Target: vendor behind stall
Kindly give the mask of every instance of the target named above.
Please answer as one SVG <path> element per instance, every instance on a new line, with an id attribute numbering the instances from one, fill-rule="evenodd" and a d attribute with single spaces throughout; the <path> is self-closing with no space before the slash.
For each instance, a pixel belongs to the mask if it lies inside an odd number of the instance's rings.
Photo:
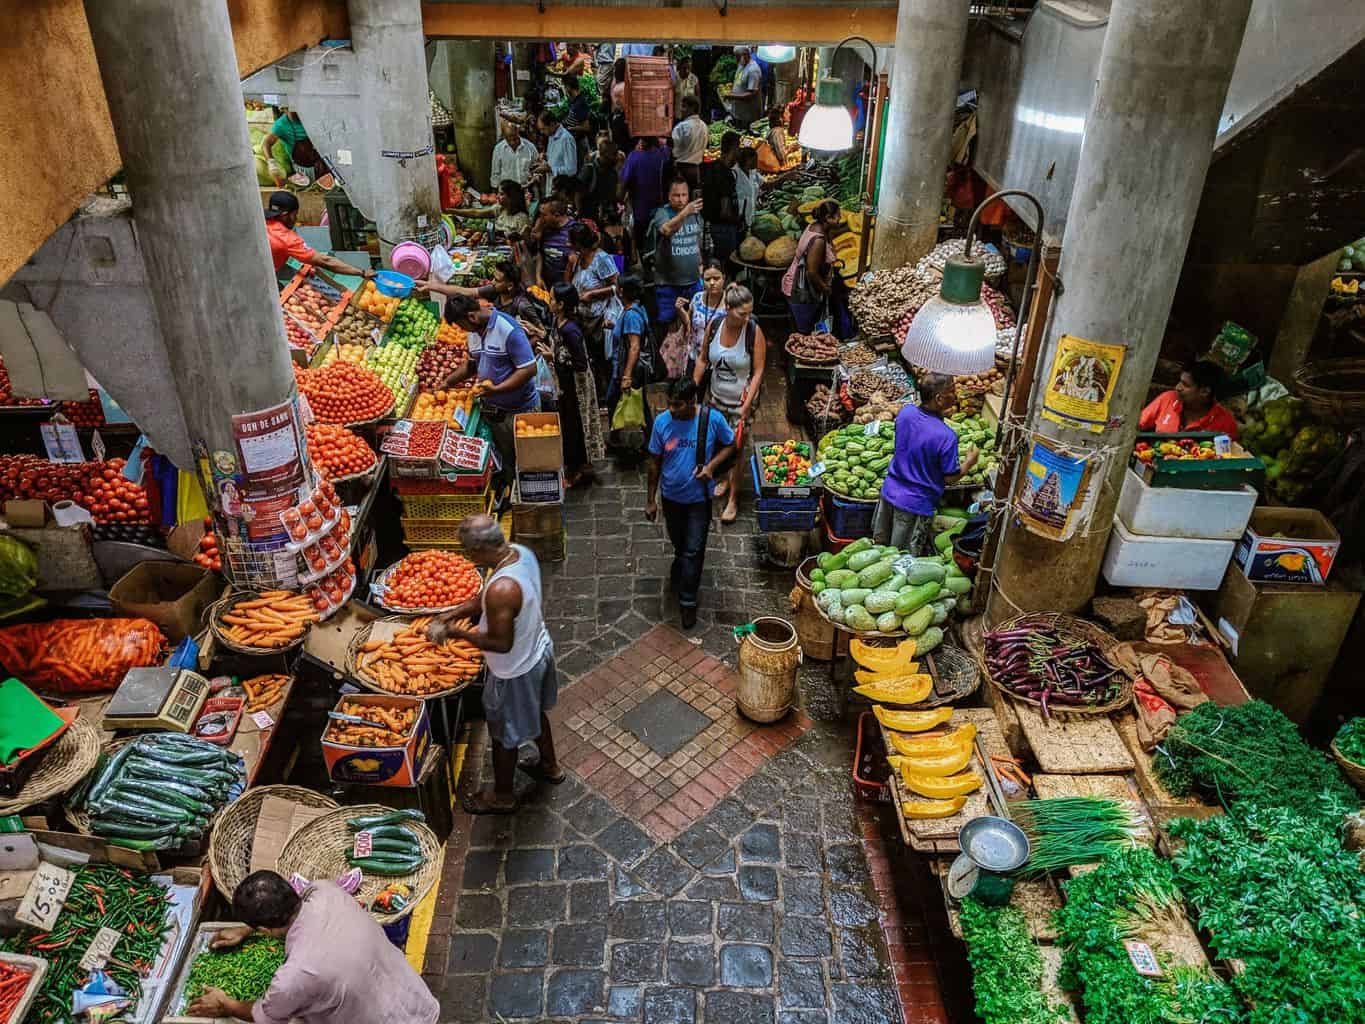
<path id="1" fill-rule="evenodd" d="M 955 482 L 975 466 L 980 453 L 974 447 L 959 465 L 957 436 L 943 421 L 956 405 L 955 381 L 951 376 L 930 373 L 919 381 L 920 405 L 907 404 L 897 415 L 895 422 L 895 450 L 882 487 L 873 522 L 873 534 L 879 544 L 893 546 L 916 555 L 932 554 L 932 520 L 946 486 Z"/>
<path id="2" fill-rule="evenodd" d="M 267 235 L 275 271 L 279 273 L 288 258 L 292 257 L 300 263 L 322 268 L 337 274 L 353 276 L 359 275 L 367 279 L 374 277 L 374 272 L 370 268 L 358 269 L 343 261 L 327 254 L 319 253 L 311 247 L 294 231 L 299 203 L 293 193 L 286 191 L 275 191 L 271 196 L 265 214 Z"/>
<path id="3" fill-rule="evenodd" d="M 1176 388 L 1162 393 L 1143 409 L 1139 421 L 1139 430 L 1159 433 L 1206 432 L 1225 434 L 1234 439 L 1238 438 L 1238 423 L 1232 414 L 1216 398 L 1224 379 L 1221 369 L 1212 362 L 1202 360 L 1193 363 L 1182 372 Z"/>
<path id="4" fill-rule="evenodd" d="M 210 944 L 214 950 L 234 948 L 256 932 L 285 940 L 286 958 L 263 997 L 254 1001 L 235 1000 L 219 989 L 209 988 L 188 1009 L 188 1016 L 208 1018 L 232 1017 L 261 1024 L 283 1024 L 291 1020 L 316 1024 L 433 1024 L 439 1018 L 439 1004 L 405 957 L 388 939 L 380 925 L 348 894 L 332 881 L 313 881 L 299 895 L 281 875 L 265 869 L 248 875 L 233 892 L 232 914 L 246 926 L 220 930 Z"/>

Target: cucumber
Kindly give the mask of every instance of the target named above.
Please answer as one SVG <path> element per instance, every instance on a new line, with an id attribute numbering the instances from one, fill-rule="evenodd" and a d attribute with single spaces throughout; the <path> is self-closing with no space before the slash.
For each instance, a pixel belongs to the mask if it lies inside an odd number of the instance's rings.
<path id="1" fill-rule="evenodd" d="M 388 838 L 413 843 L 418 843 L 416 835 L 409 829 L 399 824 L 382 824 L 369 827 L 365 829 L 375 838 Z"/>
<path id="2" fill-rule="evenodd" d="M 346 821 L 348 828 L 353 831 L 366 830 L 374 831 L 380 826 L 399 826 L 403 822 L 408 821 L 425 822 L 425 815 L 419 810 L 410 808 L 397 810 L 381 814 L 363 816 Z M 405 834 L 412 834 L 404 830 Z"/>
<path id="3" fill-rule="evenodd" d="M 907 584 L 907 578 L 905 574 L 901 572 L 896 572 L 889 580 L 879 585 L 876 589 L 879 591 L 886 591 L 894 594 Z"/>
<path id="4" fill-rule="evenodd" d="M 927 606 L 933 613 L 930 625 L 938 626 L 947 621 L 950 611 L 948 607 L 940 601 Z M 917 612 L 911 614 L 919 614 Z"/>
<path id="5" fill-rule="evenodd" d="M 872 631 L 876 629 L 876 620 L 863 606 L 855 605 L 846 609 L 844 613 L 844 623 L 857 631 Z"/>
<path id="6" fill-rule="evenodd" d="M 421 856 L 421 848 L 419 843 L 415 840 L 408 842 L 392 838 L 379 837 L 372 840 L 372 849 L 376 851 L 382 851 L 377 855 L 382 856 L 389 854 L 395 854 L 405 856 Z"/>
<path id="7" fill-rule="evenodd" d="M 914 587 L 908 592 L 903 594 L 899 597 L 895 606 L 895 611 L 902 616 L 907 616 L 937 598 L 942 588 L 938 582 L 929 581 Z"/>
<path id="8" fill-rule="evenodd" d="M 91 830 L 97 836 L 152 840 L 175 836 L 178 826 L 173 823 L 154 825 L 129 819 L 93 817 L 90 824 Z"/>
<path id="9" fill-rule="evenodd" d="M 97 779 L 91 788 L 87 797 L 87 804 L 94 804 L 104 795 L 112 781 L 120 774 L 123 765 L 131 756 L 134 750 L 134 744 L 128 743 L 112 756 L 107 759 Z"/>
<path id="10" fill-rule="evenodd" d="M 412 856 L 404 857 L 395 855 L 391 857 L 381 857 L 375 856 L 360 858 L 347 856 L 348 863 L 353 867 L 361 868 L 362 872 L 376 875 L 393 876 L 409 874 L 418 868 L 425 862 L 421 856 Z"/>
<path id="11" fill-rule="evenodd" d="M 857 605 L 863 605 L 867 597 L 874 593 L 871 589 L 863 587 L 856 587 L 841 591 L 841 603 L 847 607 Z"/>
<path id="12" fill-rule="evenodd" d="M 167 785 L 124 779 L 115 784 L 114 792 L 143 798 L 151 802 L 179 808 L 205 816 L 213 814 L 214 805 L 185 795 Z"/>
<path id="13" fill-rule="evenodd" d="M 869 549 L 861 551 L 849 558 L 848 569 L 857 572 L 880 560 L 882 556 L 880 549 Z"/>
<path id="14" fill-rule="evenodd" d="M 895 592 L 873 591 L 865 599 L 862 603 L 870 613 L 878 615 L 889 612 L 895 607 L 897 596 Z"/>
<path id="15" fill-rule="evenodd" d="M 100 807 L 100 814 L 108 813 L 156 824 L 179 823 L 187 824 L 199 817 L 192 812 L 178 807 L 170 807 L 142 799 L 133 795 L 120 793 L 117 789 L 106 795 Z"/>
<path id="16" fill-rule="evenodd" d="M 934 539 L 934 547 L 941 553 L 945 552 L 951 548 L 952 544 L 953 538 L 965 528 L 966 520 L 958 520 L 958 525 L 949 528 L 936 535 Z"/>
<path id="17" fill-rule="evenodd" d="M 884 633 L 892 633 L 897 631 L 900 627 L 900 620 L 894 611 L 889 610 L 878 616 L 876 622 L 878 630 Z"/>
<path id="18" fill-rule="evenodd" d="M 923 633 L 932 625 L 934 617 L 934 608 L 929 604 L 903 617 L 902 622 L 902 627 L 913 636 L 917 636 Z M 919 649 L 917 644 L 917 654 Z"/>
<path id="19" fill-rule="evenodd" d="M 825 578 L 824 570 L 820 568 L 816 568 L 810 572 L 809 576 L 810 582 L 823 582 Z"/>
<path id="20" fill-rule="evenodd" d="M 845 563 L 855 555 L 873 547 L 872 541 L 867 536 L 856 540 L 843 549 L 841 553 L 845 558 Z"/>

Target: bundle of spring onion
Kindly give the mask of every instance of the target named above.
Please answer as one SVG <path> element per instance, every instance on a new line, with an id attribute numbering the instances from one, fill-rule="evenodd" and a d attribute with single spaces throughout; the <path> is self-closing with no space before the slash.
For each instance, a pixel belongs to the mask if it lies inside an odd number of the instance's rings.
<path id="1" fill-rule="evenodd" d="M 1065 797 L 1019 801 L 1010 805 L 1011 816 L 1029 838 L 1032 850 L 1027 870 L 1034 874 L 1044 874 L 1074 865 L 1097 862 L 1116 848 L 1141 845 L 1145 832 L 1131 804 L 1098 797 Z"/>

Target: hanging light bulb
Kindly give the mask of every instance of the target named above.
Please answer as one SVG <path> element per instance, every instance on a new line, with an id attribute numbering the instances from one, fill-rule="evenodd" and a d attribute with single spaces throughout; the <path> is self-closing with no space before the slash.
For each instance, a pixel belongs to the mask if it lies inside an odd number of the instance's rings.
<path id="1" fill-rule="evenodd" d="M 802 148 L 826 152 L 847 150 L 853 146 L 854 134 L 852 118 L 842 101 L 845 83 L 841 78 L 824 77 L 818 82 L 816 90 L 816 102 L 806 113 L 801 123 L 798 140 Z"/>
<path id="2" fill-rule="evenodd" d="M 757 57 L 768 63 L 784 63 L 792 61 L 796 55 L 796 47 L 782 44 L 760 45 L 757 50 Z"/>
<path id="3" fill-rule="evenodd" d="M 954 375 L 986 373 L 995 366 L 996 329 L 994 316 L 980 298 L 985 271 L 984 261 L 969 259 L 949 259 L 944 268 L 940 294 L 924 304 L 912 321 L 900 351 L 906 361 L 932 372 Z"/>

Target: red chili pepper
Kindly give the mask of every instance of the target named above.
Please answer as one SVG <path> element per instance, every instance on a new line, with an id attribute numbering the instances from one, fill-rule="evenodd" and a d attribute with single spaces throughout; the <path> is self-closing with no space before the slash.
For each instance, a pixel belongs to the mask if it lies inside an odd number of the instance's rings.
<path id="1" fill-rule="evenodd" d="M 101 914 L 106 912 L 103 900 L 100 894 L 96 893 L 95 896 L 95 902 L 98 909 Z"/>

